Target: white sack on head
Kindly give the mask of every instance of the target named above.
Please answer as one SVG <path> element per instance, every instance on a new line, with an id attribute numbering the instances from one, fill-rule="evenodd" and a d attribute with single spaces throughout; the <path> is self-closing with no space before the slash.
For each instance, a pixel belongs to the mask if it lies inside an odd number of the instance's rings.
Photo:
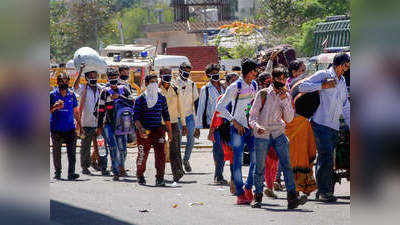
<path id="1" fill-rule="evenodd" d="M 93 49 L 89 47 L 82 47 L 75 52 L 74 57 L 74 65 L 77 71 L 79 71 L 80 67 L 80 66 L 82 62 L 86 64 L 82 72 L 84 73 L 93 71 L 97 71 L 100 75 L 106 73 L 106 68 L 107 64 L 104 60 L 100 58 L 99 54 Z"/>

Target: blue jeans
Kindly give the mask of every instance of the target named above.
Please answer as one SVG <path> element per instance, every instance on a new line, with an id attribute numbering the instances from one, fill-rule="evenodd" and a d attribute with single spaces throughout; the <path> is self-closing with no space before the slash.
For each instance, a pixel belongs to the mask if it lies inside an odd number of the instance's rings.
<path id="1" fill-rule="evenodd" d="M 281 179 L 282 171 L 282 167 L 279 161 L 278 166 L 278 168 L 276 178 L 276 180 L 280 181 Z"/>
<path id="2" fill-rule="evenodd" d="M 188 161 L 190 158 L 191 153 L 194 147 L 195 141 L 194 135 L 195 127 L 194 115 L 193 114 L 191 115 L 186 117 L 186 125 L 188 132 L 187 136 L 186 134 L 187 140 L 184 157 L 183 159 L 184 161 Z M 180 119 L 178 120 L 179 128 L 182 132 L 182 124 Z M 182 139 L 182 136 L 181 137 Z"/>
<path id="3" fill-rule="evenodd" d="M 253 176 L 255 167 L 255 163 L 254 138 L 250 129 L 245 128 L 245 132 L 243 135 L 239 135 L 236 129 L 231 125 L 231 144 L 233 151 L 233 177 L 236 189 L 236 195 L 239 196 L 244 193 L 243 186 L 242 170 L 244 146 L 246 144 L 250 154 L 250 164 L 249 173 L 245 185 L 246 189 L 252 189 L 253 183 Z"/>
<path id="4" fill-rule="evenodd" d="M 108 149 L 110 153 L 112 164 L 112 171 L 114 175 L 120 175 L 119 167 L 123 167 L 125 159 L 126 145 L 126 135 L 115 135 L 113 126 L 109 124 L 106 124 L 103 129 L 104 137 L 106 140 L 109 149 Z"/>
<path id="5" fill-rule="evenodd" d="M 264 177 L 265 173 L 265 162 L 267 155 L 268 151 L 272 146 L 276 151 L 284 176 L 285 183 L 288 193 L 296 193 L 293 171 L 290 163 L 289 156 L 289 139 L 283 134 L 278 137 L 274 139 L 271 134 L 269 139 L 255 138 L 256 169 L 254 174 L 255 186 L 255 194 L 261 194 L 263 190 Z"/>
<path id="6" fill-rule="evenodd" d="M 215 178 L 219 181 L 223 180 L 223 171 L 225 163 L 224 158 L 224 154 L 223 149 L 221 143 L 220 135 L 219 131 L 216 130 L 214 133 L 215 142 L 213 144 L 213 155 L 215 166 L 215 171 L 214 178 Z"/>
<path id="7" fill-rule="evenodd" d="M 317 153 L 316 175 L 316 179 L 318 187 L 318 193 L 323 194 L 332 193 L 333 176 L 334 154 L 334 149 L 338 139 L 338 131 L 333 129 L 316 123 L 311 120 L 311 125 L 315 137 L 317 149 L 318 155 Z"/>

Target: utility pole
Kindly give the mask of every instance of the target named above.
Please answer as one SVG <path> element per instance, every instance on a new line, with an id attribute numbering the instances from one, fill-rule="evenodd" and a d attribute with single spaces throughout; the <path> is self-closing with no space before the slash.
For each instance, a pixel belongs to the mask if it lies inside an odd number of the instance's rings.
<path id="1" fill-rule="evenodd" d="M 122 24 L 119 20 L 118 23 L 118 28 L 120 31 L 121 44 L 124 45 L 124 38 L 123 33 Z"/>

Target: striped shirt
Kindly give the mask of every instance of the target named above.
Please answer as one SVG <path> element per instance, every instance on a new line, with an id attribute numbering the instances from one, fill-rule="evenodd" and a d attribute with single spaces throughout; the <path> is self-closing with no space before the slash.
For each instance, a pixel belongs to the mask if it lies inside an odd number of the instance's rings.
<path id="1" fill-rule="evenodd" d="M 164 95 L 158 92 L 158 99 L 156 104 L 152 108 L 148 108 L 145 96 L 142 93 L 136 100 L 134 110 L 134 120 L 140 122 L 144 128 L 149 130 L 153 130 L 161 126 L 162 126 L 162 119 L 165 121 L 170 121 L 170 116 L 168 110 L 167 101 Z"/>

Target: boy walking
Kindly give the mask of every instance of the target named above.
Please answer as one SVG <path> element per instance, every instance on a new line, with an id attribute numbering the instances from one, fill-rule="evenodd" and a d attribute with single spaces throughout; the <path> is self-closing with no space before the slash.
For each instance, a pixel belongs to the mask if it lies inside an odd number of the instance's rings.
<path id="1" fill-rule="evenodd" d="M 255 198 L 252 204 L 252 208 L 260 208 L 262 203 L 264 175 L 265 173 L 265 163 L 267 154 L 272 145 L 275 150 L 283 169 L 285 183 L 287 188 L 287 193 L 288 209 L 293 209 L 306 202 L 306 198 L 298 199 L 295 186 L 292 168 L 290 164 L 289 155 L 289 141 L 285 134 L 285 123 L 282 119 L 282 115 L 286 123 L 292 121 L 294 114 L 289 95 L 284 87 L 286 79 L 284 70 L 281 68 L 277 68 L 272 71 L 273 83 L 273 89 L 263 89 L 258 92 L 250 111 L 249 125 L 253 128 L 255 139 L 256 166 L 254 175 L 255 187 Z"/>

